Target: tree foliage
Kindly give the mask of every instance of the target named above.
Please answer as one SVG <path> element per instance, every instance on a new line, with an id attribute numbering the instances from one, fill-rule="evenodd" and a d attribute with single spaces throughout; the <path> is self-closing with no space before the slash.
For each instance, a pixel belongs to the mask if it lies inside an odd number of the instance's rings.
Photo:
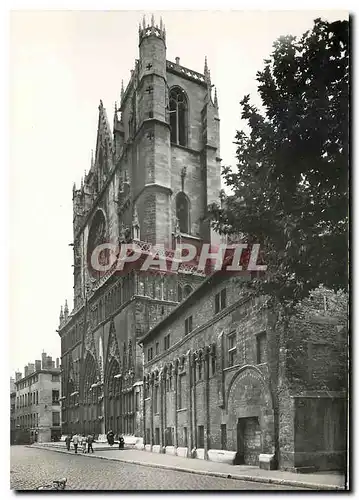
<path id="1" fill-rule="evenodd" d="M 264 111 L 260 112 L 250 101 L 250 95 L 245 96 L 241 102 L 243 119 L 247 122 L 250 132 L 238 131 L 236 137 L 238 163 L 235 169 L 228 167 L 223 168 L 224 179 L 232 194 L 223 196 L 221 208 L 214 203 L 210 208 L 211 224 L 222 234 L 241 234 L 243 240 L 249 243 L 260 243 L 268 270 L 265 277 L 253 283 L 258 288 L 275 296 L 282 302 L 299 300 L 320 284 L 335 290 L 347 287 L 348 238 L 348 188 L 349 64 L 349 26 L 347 21 L 327 22 L 316 18 L 313 28 L 298 39 L 292 36 L 283 37 L 276 41 L 270 59 L 265 60 L 264 69 L 257 73 L 258 89 Z"/>

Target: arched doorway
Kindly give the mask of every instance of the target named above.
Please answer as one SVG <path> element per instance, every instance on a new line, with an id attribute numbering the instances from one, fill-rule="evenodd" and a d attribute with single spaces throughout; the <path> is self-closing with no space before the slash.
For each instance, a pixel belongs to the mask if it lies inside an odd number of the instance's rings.
<path id="1" fill-rule="evenodd" d="M 255 367 L 247 366 L 238 371 L 233 377 L 228 389 L 227 396 L 227 411 L 228 415 L 227 426 L 227 435 L 230 448 L 237 451 L 237 457 L 236 461 L 238 464 L 259 465 L 259 455 L 262 453 L 271 454 L 275 454 L 275 436 L 273 402 L 269 385 L 260 370 Z"/>
<path id="2" fill-rule="evenodd" d="M 89 353 L 87 353 L 85 361 L 84 372 L 83 404 L 84 412 L 83 418 L 84 424 L 84 429 L 80 432 L 99 434 L 101 428 L 99 419 L 100 415 L 99 410 L 101 406 L 99 399 L 101 396 L 101 388 L 99 382 L 98 373 L 95 358 Z"/>
<path id="3" fill-rule="evenodd" d="M 105 391 L 106 397 L 106 434 L 110 429 L 116 434 L 122 433 L 122 427 L 120 417 L 121 413 L 120 409 L 121 399 L 121 377 L 117 376 L 120 374 L 120 364 L 116 358 L 111 358 L 108 364 L 106 375 Z"/>

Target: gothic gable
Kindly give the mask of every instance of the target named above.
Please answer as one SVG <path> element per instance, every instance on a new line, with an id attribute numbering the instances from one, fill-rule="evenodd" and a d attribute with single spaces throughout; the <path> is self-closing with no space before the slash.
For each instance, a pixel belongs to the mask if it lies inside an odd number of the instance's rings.
<path id="1" fill-rule="evenodd" d="M 106 362 L 108 366 L 114 358 L 117 361 L 119 366 L 121 367 L 121 358 L 118 343 L 116 336 L 116 330 L 115 325 L 113 319 L 112 319 L 110 323 L 110 325 L 109 335 L 108 342 L 107 355 Z"/>
<path id="2" fill-rule="evenodd" d="M 92 355 L 95 360 L 97 360 L 97 356 L 94 338 L 93 333 L 89 327 L 88 329 L 85 337 L 84 346 L 85 348 L 83 357 L 85 359 L 88 352 Z"/>
<path id="3" fill-rule="evenodd" d="M 99 115 L 96 146 L 95 163 L 96 170 L 99 172 L 101 181 L 103 181 L 113 167 L 114 149 L 112 135 L 106 111 L 103 105 L 102 101 L 100 101 L 99 110 Z"/>

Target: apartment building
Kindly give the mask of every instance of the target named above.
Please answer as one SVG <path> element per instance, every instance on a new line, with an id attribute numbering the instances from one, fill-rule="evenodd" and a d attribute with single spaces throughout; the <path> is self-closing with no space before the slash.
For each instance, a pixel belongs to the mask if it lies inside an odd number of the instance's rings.
<path id="1" fill-rule="evenodd" d="M 15 407 L 16 442 L 47 442 L 59 439 L 61 435 L 61 405 L 60 401 L 61 387 L 61 371 L 59 363 L 59 358 L 56 358 L 56 364 L 52 357 L 43 352 L 40 360 L 36 360 L 35 363 L 29 363 L 24 369 L 24 375 L 20 372 L 15 373 L 16 400 Z"/>

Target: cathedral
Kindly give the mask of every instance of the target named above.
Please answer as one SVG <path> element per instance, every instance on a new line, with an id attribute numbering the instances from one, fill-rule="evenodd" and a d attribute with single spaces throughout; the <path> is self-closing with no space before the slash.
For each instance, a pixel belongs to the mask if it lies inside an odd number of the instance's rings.
<path id="1" fill-rule="evenodd" d="M 207 205 L 219 199 L 220 183 L 219 119 L 217 93 L 213 88 L 206 58 L 203 74 L 182 66 L 178 57 L 172 62 L 166 59 L 166 31 L 162 21 L 157 25 L 152 17 L 150 25 L 144 20 L 138 29 L 139 54 L 126 89 L 122 82 L 120 107 L 115 106 L 112 131 L 102 100 L 99 106 L 97 141 L 90 169 L 81 182 L 80 188 L 73 187 L 74 308 L 69 312 L 67 301 L 61 309 L 58 333 L 61 338 L 62 394 L 62 434 L 77 432 L 104 434 L 111 429 L 116 433 L 142 435 L 143 355 L 138 340 L 164 318 L 205 279 L 194 267 L 181 265 L 176 273 L 142 273 L 133 267 L 120 275 L 113 266 L 103 274 L 92 269 L 91 259 L 94 249 L 107 242 L 118 245 L 135 241 L 145 254 L 149 245 L 162 244 L 170 255 L 179 240 L 199 248 L 202 243 L 215 243 L 218 236 L 211 229 L 206 217 Z"/>
<path id="2" fill-rule="evenodd" d="M 122 86 L 120 107 L 115 107 L 112 131 L 104 106 L 100 100 L 96 148 L 90 170 L 73 193 L 74 304 L 71 313 L 66 302 L 60 313 L 62 397 L 62 434 L 82 432 L 103 435 L 112 430 L 115 434 L 134 435 L 139 449 L 215 461 L 306 472 L 344 468 L 346 453 L 346 313 L 340 314 L 336 296 L 323 289 L 317 290 L 287 324 L 264 297 L 254 297 L 243 283 L 244 277 L 203 270 L 195 263 L 179 262 L 176 272 L 161 271 L 154 263 L 145 271 L 134 263 L 119 272 L 118 263 L 125 244 L 135 244 L 144 259 L 155 245 L 161 246 L 163 259 L 173 263 L 177 244 L 190 244 L 199 250 L 206 244 L 216 247 L 221 241 L 208 222 L 207 206 L 220 199 L 221 171 L 218 103 L 206 59 L 203 74 L 181 66 L 178 56 L 174 62 L 166 60 L 166 32 L 162 21 L 156 26 L 153 16 L 149 25 L 144 20 L 138 31 L 139 54 L 126 89 Z M 108 251 L 103 247 L 97 258 L 107 270 L 99 271 L 93 264 L 94 251 L 109 244 L 119 249 L 114 262 L 110 262 Z"/>

